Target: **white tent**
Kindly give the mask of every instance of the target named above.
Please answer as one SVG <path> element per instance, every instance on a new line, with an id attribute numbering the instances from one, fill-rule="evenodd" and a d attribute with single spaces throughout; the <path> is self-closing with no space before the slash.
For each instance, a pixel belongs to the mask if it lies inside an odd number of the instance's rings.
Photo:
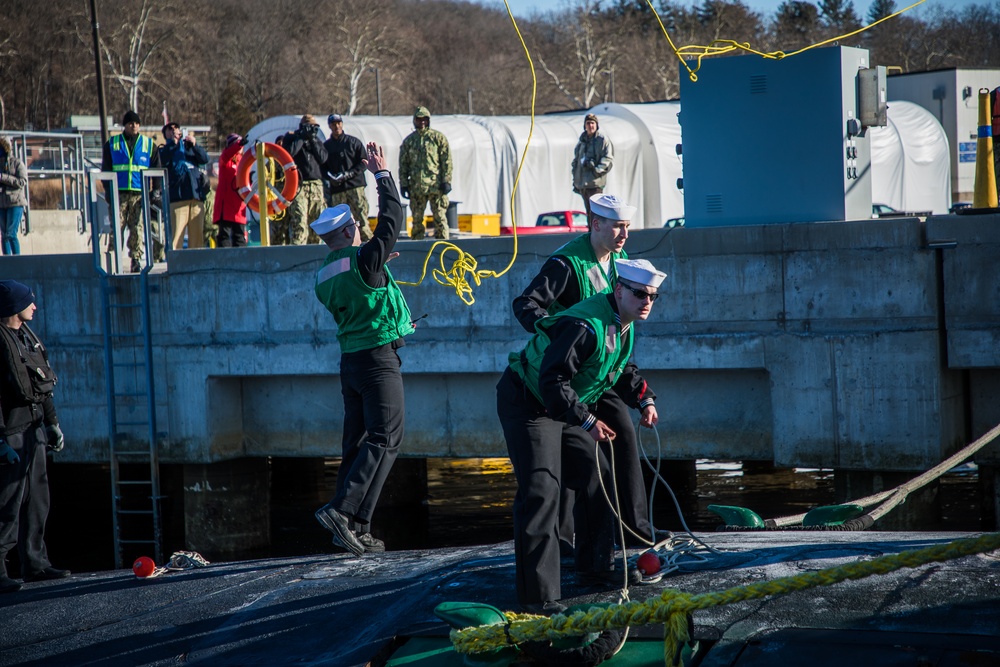
<path id="1" fill-rule="evenodd" d="M 501 213 L 501 224 L 511 226 L 510 200 L 521 154 L 528 139 L 531 122 L 529 117 L 492 117 L 457 115 L 432 116 L 432 126 L 446 134 L 452 151 L 454 166 L 451 200 L 458 203 L 458 213 Z M 536 117 L 527 158 L 519 179 L 514 211 L 520 224 L 533 223 L 538 214 L 558 210 L 583 210 L 582 198 L 572 192 L 572 178 L 570 165 L 586 112 Z M 608 116 L 601 120 L 601 130 L 612 136 L 615 150 L 614 164 L 605 189 L 638 206 L 637 220 L 644 219 L 642 196 L 643 186 L 643 164 L 640 134 L 631 120 Z M 398 172 L 401 141 L 413 130 L 411 117 L 396 116 L 356 116 L 344 118 L 344 131 L 365 142 L 374 141 L 382 145 L 394 174 Z M 279 116 L 262 121 L 248 132 L 248 140 L 273 141 L 278 135 L 297 129 L 300 116 Z M 373 211 L 378 200 L 370 178 L 366 193 Z M 326 138 L 327 128 L 321 127 L 321 135 Z"/>
<path id="2" fill-rule="evenodd" d="M 683 194 L 676 186 L 682 175 L 682 160 L 676 149 L 681 142 L 678 101 L 647 104 L 602 104 L 590 110 L 599 116 L 600 129 L 614 144 L 614 163 L 605 189 L 639 208 L 632 225 L 636 228 L 661 226 L 666 219 L 684 216 Z M 910 102 L 890 102 L 887 128 L 871 128 L 873 200 L 902 210 L 946 213 L 950 205 L 950 169 L 947 140 L 939 123 L 928 111 Z M 455 161 L 451 200 L 458 203 L 458 213 L 501 213 L 501 225 L 511 226 L 511 197 L 520 158 L 532 127 L 530 116 L 505 116 L 445 115 L 432 117 L 432 126 L 447 135 Z M 582 198 L 572 192 L 571 160 L 587 111 L 537 116 L 512 210 L 519 224 L 531 224 L 539 213 L 562 210 L 583 210 Z M 398 174 L 399 149 L 403 139 L 413 130 L 410 116 L 353 116 L 344 119 L 344 130 L 365 142 L 374 141 L 383 146 L 391 169 Z M 283 116 L 267 119 L 250 130 L 247 138 L 269 140 L 297 128 L 300 116 Z M 367 194 L 373 212 L 377 203 L 373 180 L 369 179 Z M 320 119 L 324 139 L 327 129 Z"/>
<path id="3" fill-rule="evenodd" d="M 683 192 L 676 185 L 682 176 L 682 163 L 676 147 L 681 143 L 681 131 L 678 118 L 680 103 L 675 101 L 646 104 L 602 104 L 591 110 L 602 117 L 608 115 L 628 120 L 639 132 L 644 177 L 642 193 L 646 227 L 660 227 L 666 219 L 684 216 Z"/>
<path id="4" fill-rule="evenodd" d="M 943 128 L 931 113 L 919 105 L 905 101 L 893 101 L 888 104 L 888 122 L 886 127 L 870 128 L 872 162 L 872 202 L 886 204 L 902 211 L 930 211 L 936 214 L 946 214 L 951 205 L 950 161 L 949 144 Z"/>

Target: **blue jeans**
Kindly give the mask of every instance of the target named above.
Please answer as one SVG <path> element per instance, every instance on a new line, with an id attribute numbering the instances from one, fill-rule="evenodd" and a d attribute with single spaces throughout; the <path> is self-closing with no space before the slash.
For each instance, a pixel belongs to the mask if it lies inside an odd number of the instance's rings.
<path id="1" fill-rule="evenodd" d="M 20 255 L 20 245 L 18 239 L 18 233 L 24 210 L 22 206 L 8 208 L 0 208 L 0 239 L 2 239 L 2 251 L 3 255 Z"/>

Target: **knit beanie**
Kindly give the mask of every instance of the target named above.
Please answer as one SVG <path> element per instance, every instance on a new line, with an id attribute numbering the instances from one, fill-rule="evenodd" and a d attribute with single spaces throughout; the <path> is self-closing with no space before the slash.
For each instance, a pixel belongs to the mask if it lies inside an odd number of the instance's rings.
<path id="1" fill-rule="evenodd" d="M 133 110 L 129 110 L 124 114 L 122 122 L 122 126 L 123 126 L 132 122 L 139 124 L 141 124 L 140 118 L 138 114 Z"/>
<path id="2" fill-rule="evenodd" d="M 35 301 L 35 297 L 31 290 L 25 285 L 19 282 L 12 280 L 4 280 L 0 282 L 0 318 L 7 318 L 21 312 Z"/>

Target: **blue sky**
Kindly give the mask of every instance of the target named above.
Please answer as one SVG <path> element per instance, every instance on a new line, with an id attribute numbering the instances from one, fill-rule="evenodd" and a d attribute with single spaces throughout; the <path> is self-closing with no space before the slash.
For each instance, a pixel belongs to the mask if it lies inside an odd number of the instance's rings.
<path id="1" fill-rule="evenodd" d="M 569 0 L 508 0 L 511 10 L 516 18 L 525 18 L 535 11 L 549 11 L 563 9 L 570 5 Z M 927 0 L 924 4 L 910 11 L 918 11 L 934 6 L 945 8 L 959 8 L 975 4 L 981 5 L 992 4 L 992 0 Z M 753 10 L 763 14 L 767 18 L 771 18 L 783 0 L 743 0 L 743 3 Z M 853 0 L 855 10 L 859 16 L 864 17 L 867 13 L 872 0 Z M 472 0 L 480 4 L 496 6 L 503 9 L 504 5 L 502 0 Z M 911 4 L 917 0 L 896 0 L 896 8 L 901 9 Z M 701 3 L 691 0 L 682 0 L 682 5 L 693 6 Z M 819 0 L 810 0 L 817 4 Z"/>

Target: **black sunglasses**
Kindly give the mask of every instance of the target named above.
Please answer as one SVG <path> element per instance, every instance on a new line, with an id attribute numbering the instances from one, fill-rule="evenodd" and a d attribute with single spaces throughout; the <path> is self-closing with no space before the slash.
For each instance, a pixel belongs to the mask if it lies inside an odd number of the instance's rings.
<path id="1" fill-rule="evenodd" d="M 660 295 L 659 293 L 650 293 L 641 289 L 632 287 L 623 282 L 619 282 L 624 288 L 632 293 L 636 298 L 641 299 L 649 298 L 650 302 L 657 300 Z"/>

